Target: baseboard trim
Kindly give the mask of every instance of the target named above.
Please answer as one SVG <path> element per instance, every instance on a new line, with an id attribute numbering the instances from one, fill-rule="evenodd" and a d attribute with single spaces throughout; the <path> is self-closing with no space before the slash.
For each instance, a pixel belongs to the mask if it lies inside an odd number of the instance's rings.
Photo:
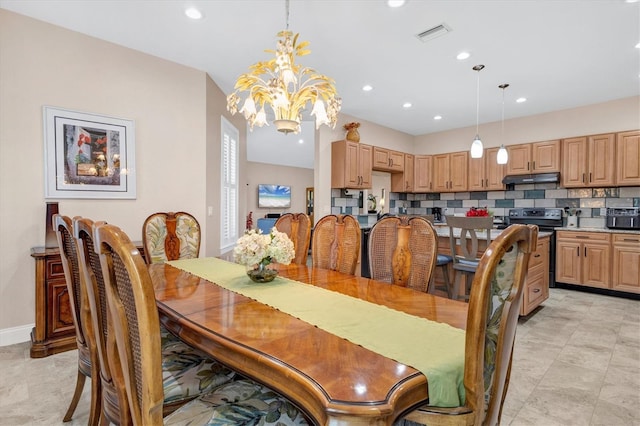
<path id="1" fill-rule="evenodd" d="M 14 344 L 19 343 L 30 341 L 31 337 L 31 332 L 35 324 L 29 324 L 23 326 L 8 328 L 0 330 L 0 346 L 6 346 Z"/>

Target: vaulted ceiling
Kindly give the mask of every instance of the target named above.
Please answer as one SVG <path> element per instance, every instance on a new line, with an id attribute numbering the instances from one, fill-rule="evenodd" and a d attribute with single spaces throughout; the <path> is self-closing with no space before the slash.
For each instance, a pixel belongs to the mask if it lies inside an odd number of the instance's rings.
<path id="1" fill-rule="evenodd" d="M 290 0 L 289 28 L 310 42 L 311 54 L 300 58 L 301 63 L 335 79 L 345 113 L 414 135 L 423 134 L 476 125 L 477 80 L 480 76 L 479 118 L 481 123 L 501 120 L 502 102 L 501 83 L 510 83 L 505 92 L 505 119 L 520 117 L 640 95 L 640 23 L 640 4 L 619 0 L 492 1 L 486 0 L 408 0 L 403 7 L 391 9 L 381 0 Z M 285 2 L 278 0 L 155 1 L 59 0 L 0 0 L 0 7 L 205 71 L 227 93 L 231 93 L 236 78 L 252 64 L 270 57 L 264 50 L 275 48 L 276 34 L 286 26 Z M 447 26 L 451 31 L 427 41 L 418 40 L 417 34 L 439 25 Z M 186 17 L 183 10 L 188 6 L 196 6 L 204 15 L 196 22 Z M 472 56 L 465 60 L 456 60 L 456 54 L 467 50 Z M 486 66 L 479 74 L 471 68 L 478 63 Z M 361 89 L 366 83 L 374 87 L 369 93 Z M 527 102 L 515 103 L 519 97 L 527 97 Z M 411 102 L 412 108 L 402 108 L 405 102 Z"/>

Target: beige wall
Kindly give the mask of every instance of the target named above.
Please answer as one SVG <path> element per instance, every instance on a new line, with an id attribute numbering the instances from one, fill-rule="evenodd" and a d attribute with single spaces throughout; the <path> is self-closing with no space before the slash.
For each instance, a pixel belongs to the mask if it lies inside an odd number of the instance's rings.
<path id="1" fill-rule="evenodd" d="M 243 219 L 251 210 L 253 213 L 254 229 L 257 227 L 257 219 L 263 217 L 268 213 L 295 213 L 306 212 L 306 187 L 314 187 L 314 172 L 312 169 L 282 166 L 255 162 L 247 162 L 243 180 L 240 187 L 244 187 L 246 197 L 245 200 L 247 208 L 243 212 Z M 291 186 L 291 208 L 285 209 L 269 209 L 257 207 L 257 188 L 258 184 L 279 184 Z M 244 218 L 241 224 L 241 229 L 244 229 Z"/>
<path id="2" fill-rule="evenodd" d="M 58 200 L 61 214 L 85 216 L 119 225 L 134 240 L 141 240 L 141 225 L 147 215 L 156 211 L 186 210 L 191 212 L 201 221 L 206 237 L 202 245 L 202 254 L 217 254 L 218 216 L 206 217 L 206 205 L 217 205 L 214 200 L 219 199 L 219 167 L 207 167 L 207 164 L 219 164 L 220 116 L 225 110 L 224 95 L 205 73 L 0 9 L 0 237 L 0 346 L 14 333 L 23 335 L 34 322 L 34 261 L 29 255 L 31 247 L 44 245 L 45 225 L 42 107 L 47 105 L 135 120 L 136 145 L 137 200 Z M 241 132 L 241 142 L 244 134 L 244 121 L 231 119 Z"/>
<path id="3" fill-rule="evenodd" d="M 558 111 L 529 117 L 505 120 L 504 129 L 504 138 L 501 136 L 501 121 L 480 125 L 479 132 L 485 148 L 498 146 L 502 143 L 508 145 L 612 132 L 640 129 L 640 97 L 632 97 L 578 108 Z M 415 138 L 414 154 L 435 154 L 468 150 L 475 135 L 475 126 L 419 136 Z"/>

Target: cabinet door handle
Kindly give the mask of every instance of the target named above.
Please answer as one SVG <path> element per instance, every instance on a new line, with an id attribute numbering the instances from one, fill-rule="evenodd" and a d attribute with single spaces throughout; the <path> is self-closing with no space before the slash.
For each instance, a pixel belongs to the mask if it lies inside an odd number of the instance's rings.
<path id="1" fill-rule="evenodd" d="M 640 242 L 640 240 L 636 239 L 624 238 L 623 241 L 628 242 Z"/>
<path id="2" fill-rule="evenodd" d="M 536 167 L 536 163 L 534 160 L 533 162 L 533 169 L 534 171 Z"/>
<path id="3" fill-rule="evenodd" d="M 577 248 L 577 257 L 581 256 L 580 255 L 580 251 L 578 246 Z"/>
<path id="4" fill-rule="evenodd" d="M 589 176 L 589 181 L 591 184 L 592 180 L 592 174 L 590 171 Z"/>
<path id="5" fill-rule="evenodd" d="M 535 254 L 534 257 L 538 258 L 538 257 L 542 256 L 539 254 Z"/>
<path id="6" fill-rule="evenodd" d="M 537 288 L 532 291 L 535 293 L 539 293 L 541 290 L 538 288 Z"/>
<path id="7" fill-rule="evenodd" d="M 585 173 L 583 173 L 582 176 L 582 182 L 585 183 Z"/>
<path id="8" fill-rule="evenodd" d="M 574 237 L 577 239 L 589 239 L 589 236 L 586 236 L 578 235 Z"/>
<path id="9" fill-rule="evenodd" d="M 587 248 L 585 245 L 584 250 L 584 257 L 587 257 Z"/>
<path id="10" fill-rule="evenodd" d="M 527 162 L 527 170 L 530 170 L 530 162 Z"/>

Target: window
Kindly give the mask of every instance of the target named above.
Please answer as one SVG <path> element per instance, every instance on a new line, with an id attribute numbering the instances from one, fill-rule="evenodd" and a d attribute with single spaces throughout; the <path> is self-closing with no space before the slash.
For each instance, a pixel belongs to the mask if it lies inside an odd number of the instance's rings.
<path id="1" fill-rule="evenodd" d="M 220 244 L 222 253 L 235 244 L 238 238 L 238 147 L 239 131 L 226 119 L 221 116 L 221 222 Z"/>

